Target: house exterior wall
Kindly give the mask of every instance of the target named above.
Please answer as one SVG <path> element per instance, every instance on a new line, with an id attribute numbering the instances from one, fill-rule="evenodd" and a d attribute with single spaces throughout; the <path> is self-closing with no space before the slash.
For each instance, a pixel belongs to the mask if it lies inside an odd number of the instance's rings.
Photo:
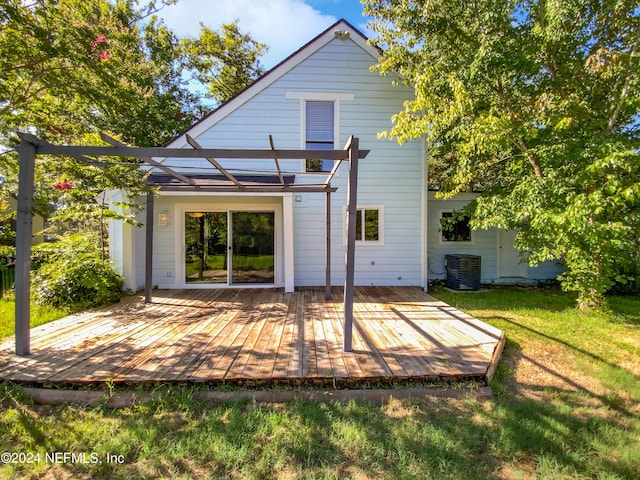
<path id="1" fill-rule="evenodd" d="M 460 209 L 475 197 L 472 193 L 449 200 L 436 199 L 434 193 L 426 191 L 426 154 L 423 140 L 399 144 L 394 140 L 379 138 L 378 134 L 392 127 L 392 116 L 403 109 L 404 102 L 413 97 L 413 90 L 404 86 L 392 86 L 392 79 L 369 70 L 377 54 L 355 31 L 350 38 L 336 37 L 328 30 L 254 84 L 189 129 L 188 133 L 204 148 L 237 149 L 269 149 L 271 135 L 276 149 L 305 149 L 305 100 L 334 100 L 334 148 L 343 148 L 351 135 L 359 139 L 361 149 L 371 151 L 366 158 L 359 161 L 357 207 L 378 210 L 382 236 L 375 242 L 356 242 L 355 263 L 355 285 L 427 286 L 428 281 L 446 278 L 444 259 L 446 254 L 472 254 L 482 256 L 482 283 L 552 279 L 563 269 L 550 261 L 535 268 L 517 264 L 517 253 L 513 247 L 513 233 L 494 229 L 474 231 L 470 242 L 443 242 L 440 226 L 441 213 Z M 186 211 L 275 211 L 275 285 L 290 292 L 294 286 L 312 286 L 325 284 L 326 236 L 326 195 L 322 193 L 233 193 L 217 194 L 198 192 L 181 193 L 161 192 L 155 201 L 154 224 L 153 284 L 162 288 L 181 288 L 185 286 L 184 257 L 184 216 Z M 139 289 L 145 282 L 145 229 L 114 223 L 110 228 L 112 258 L 127 278 L 126 288 Z M 343 285 L 345 276 L 346 215 L 348 162 L 344 162 L 331 183 L 338 190 L 331 194 L 331 285 Z M 274 170 L 276 164 L 270 160 L 239 160 L 217 159 L 226 168 L 236 173 Z M 205 159 L 169 159 L 158 159 L 176 171 L 186 173 L 211 172 L 211 164 Z M 296 183 L 324 183 L 325 176 L 304 175 L 305 165 L 302 160 L 280 160 L 280 166 L 286 174 L 296 174 Z M 181 134 L 168 145 L 174 148 L 192 148 Z M 158 225 L 159 214 L 169 215 L 167 225 Z M 136 219 L 142 224 L 147 220 L 143 210 Z M 211 287 L 189 283 L 190 288 Z"/>
<path id="2" fill-rule="evenodd" d="M 169 213 L 169 220 L 167 226 L 161 226 L 156 223 L 154 227 L 154 251 L 153 274 L 154 284 L 161 288 L 186 288 L 184 266 L 184 220 L 185 212 L 227 212 L 252 210 L 257 211 L 275 211 L 275 225 L 276 261 L 275 282 L 276 286 L 284 286 L 283 239 L 282 214 L 282 198 L 277 196 L 267 197 L 228 195 L 161 195 L 155 199 L 155 220 L 162 213 Z M 190 284 L 188 288 L 202 288 L 198 285 Z M 142 273 L 144 279 L 144 267 Z"/>
<path id="3" fill-rule="evenodd" d="M 144 285 L 144 232 L 142 228 L 127 224 L 120 220 L 110 220 L 108 224 L 109 246 L 110 258 L 117 272 L 124 277 L 124 290 L 139 291 Z M 121 190 L 112 190 L 106 193 L 105 201 L 118 204 L 128 201 Z M 137 214 L 135 220 L 140 223 L 144 222 L 144 211 Z M 119 206 L 110 207 L 122 215 L 123 209 Z"/>
<path id="4" fill-rule="evenodd" d="M 41 233 L 45 227 L 45 220 L 44 216 L 35 211 L 32 217 L 32 246 L 44 242 L 44 237 Z M 17 211 L 17 199 L 11 196 L 6 198 L 6 202 L 4 205 L 5 209 L 0 212 L 2 214 L 6 214 Z M 0 209 L 3 205 L 2 199 L 0 199 Z"/>
<path id="5" fill-rule="evenodd" d="M 500 253 L 499 230 L 494 228 L 485 230 L 478 230 L 472 231 L 471 242 L 451 242 L 443 241 L 440 221 L 443 212 L 451 212 L 462 208 L 475 198 L 478 194 L 462 194 L 447 200 L 437 199 L 434 192 L 429 192 L 428 197 L 427 230 L 428 256 L 427 261 L 428 281 L 446 279 L 445 255 L 450 254 L 462 254 L 479 255 L 481 259 L 481 283 L 511 283 L 555 279 L 563 270 L 562 266 L 555 262 L 545 262 L 537 267 L 530 267 L 525 264 L 521 264 L 519 275 L 513 276 L 504 276 L 500 268 Z M 504 244 L 502 248 L 515 250 L 513 245 Z"/>
<path id="6" fill-rule="evenodd" d="M 358 244 L 356 248 L 356 272 L 355 281 L 357 285 L 423 285 L 422 213 L 421 200 L 424 190 L 422 145 L 420 141 L 409 142 L 401 146 L 395 141 L 377 138 L 378 132 L 391 128 L 391 117 L 401 109 L 404 101 L 411 97 L 411 89 L 393 86 L 390 79 L 369 70 L 375 59 L 355 42 L 336 38 L 305 59 L 298 65 L 196 136 L 197 143 L 206 148 L 237 148 L 260 149 L 269 148 L 269 135 L 273 136 L 276 149 L 304 149 L 302 112 L 304 99 L 336 99 L 339 118 L 335 148 L 343 148 L 350 135 L 360 138 L 360 149 L 372 150 L 369 156 L 360 162 L 358 181 L 358 206 L 380 206 L 384 214 L 383 243 L 375 245 Z M 295 286 L 323 285 L 325 281 L 325 194 L 320 193 L 293 194 L 293 233 Z M 331 234 L 332 238 L 332 284 L 339 285 L 344 282 L 345 226 L 345 209 L 347 189 L 347 162 L 344 163 L 331 184 L 339 189 L 332 196 Z M 171 227 L 156 227 L 154 245 L 154 284 L 161 286 L 175 285 L 167 275 L 176 276 L 175 265 L 182 241 Z M 193 173 L 194 169 L 180 169 L 180 165 L 200 166 L 210 171 L 210 164 L 205 160 L 166 159 L 167 163 L 177 170 Z M 225 168 L 265 169 L 265 161 L 221 161 Z M 181 199 L 161 195 L 156 201 L 156 214 L 164 210 L 174 211 Z M 279 161 L 283 170 L 300 173 L 305 168 L 302 160 Z M 315 183 L 323 181 L 323 176 L 315 178 L 298 175 L 297 182 Z M 201 197 L 211 209 L 218 200 L 213 197 Z M 254 202 L 271 202 L 270 197 L 253 197 Z M 267 162 L 267 168 L 273 168 L 274 164 Z"/>
<path id="7" fill-rule="evenodd" d="M 110 258 L 114 265 L 116 271 L 122 275 L 124 267 L 124 240 L 123 231 L 124 223 L 119 220 L 110 220 L 108 224 L 109 246 L 109 250 Z M 120 213 L 122 209 L 113 205 L 113 203 L 117 203 L 122 202 L 122 191 L 109 191 L 108 194 L 107 201 L 111 203 L 111 209 Z"/>
<path id="8" fill-rule="evenodd" d="M 358 176 L 358 206 L 382 207 L 383 216 L 383 243 L 378 245 L 356 244 L 355 281 L 357 285 L 422 285 L 421 270 L 421 197 L 423 182 L 420 175 L 423 160 L 421 142 L 410 142 L 400 147 L 395 141 L 377 138 L 378 133 L 391 127 L 391 117 L 401 109 L 403 102 L 411 96 L 411 91 L 405 88 L 392 87 L 390 79 L 369 71 L 372 57 L 353 43 L 336 39 L 311 57 L 295 71 L 281 79 L 282 85 L 273 85 L 283 91 L 332 92 L 353 94 L 353 100 L 340 101 L 340 113 L 339 138 L 336 146 L 341 148 L 352 134 L 360 139 L 360 148 L 372 150 L 366 159 L 360 161 Z M 307 194 L 294 203 L 295 273 L 296 283 L 300 285 L 317 285 L 324 283 L 325 243 L 324 222 L 325 200 L 323 195 Z M 344 253 L 346 220 L 347 166 L 345 162 L 331 185 L 339 188 L 332 196 L 332 284 L 340 285 L 344 282 Z M 298 143 L 292 143 L 292 148 L 301 148 L 300 120 L 301 100 L 291 100 L 295 107 L 291 113 L 297 123 L 294 128 Z"/>

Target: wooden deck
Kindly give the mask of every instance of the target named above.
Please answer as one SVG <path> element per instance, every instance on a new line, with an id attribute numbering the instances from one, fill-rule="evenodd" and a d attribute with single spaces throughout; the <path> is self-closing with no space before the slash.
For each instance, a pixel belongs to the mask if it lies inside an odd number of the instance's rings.
<path id="1" fill-rule="evenodd" d="M 252 385 L 281 384 L 345 387 L 377 382 L 485 380 L 494 370 L 504 344 L 504 333 L 435 299 L 417 288 L 397 287 L 356 287 L 354 307 L 353 353 L 342 352 L 342 289 L 334 289 L 334 302 L 325 302 L 323 288 L 301 288 L 292 294 L 270 289 L 170 290 L 155 291 L 153 303 L 145 305 L 138 296 L 107 309 L 70 316 L 32 330 L 32 356 L 22 357 L 15 356 L 13 338 L 0 346 L 0 380 L 45 386 L 88 384 L 149 384 L 165 382 Z"/>

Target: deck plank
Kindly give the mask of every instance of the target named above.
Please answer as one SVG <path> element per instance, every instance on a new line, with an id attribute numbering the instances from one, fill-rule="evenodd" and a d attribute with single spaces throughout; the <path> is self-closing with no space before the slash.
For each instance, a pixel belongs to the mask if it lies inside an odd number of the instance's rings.
<path id="1" fill-rule="evenodd" d="M 243 294 L 244 300 L 239 312 L 232 323 L 229 324 L 230 330 L 229 332 L 221 334 L 221 341 L 212 352 L 208 352 L 207 359 L 207 365 L 203 368 L 202 366 L 196 369 L 192 378 L 196 378 L 205 381 L 212 378 L 219 378 L 227 381 L 227 373 L 234 363 L 239 355 L 246 340 L 250 335 L 256 324 L 256 319 L 261 313 L 265 306 L 264 304 L 255 305 L 256 300 L 259 299 L 257 291 L 251 290 Z"/>
<path id="2" fill-rule="evenodd" d="M 166 379 L 177 380 L 178 372 L 181 371 L 180 364 L 189 360 L 198 346 L 201 332 L 208 330 L 218 320 L 218 316 L 221 312 L 219 305 L 223 304 L 220 293 L 201 297 L 196 306 L 194 313 L 186 315 L 179 319 L 179 323 L 183 327 L 175 330 L 173 334 L 162 337 L 162 343 L 156 346 L 154 355 L 149 357 L 140 370 L 142 374 L 140 381 L 144 380 L 151 381 Z"/>
<path id="3" fill-rule="evenodd" d="M 277 296 L 275 303 L 270 315 L 270 329 L 264 336 L 263 345 L 267 353 L 262 353 L 255 377 L 258 379 L 273 378 L 277 361 L 284 357 L 288 358 L 289 352 L 281 352 L 281 347 L 284 347 L 283 341 L 286 342 L 283 334 L 289 315 L 289 311 L 291 303 L 291 295 L 282 293 Z"/>
<path id="4" fill-rule="evenodd" d="M 294 355 L 297 332 L 296 325 L 296 308 L 297 304 L 296 293 L 289 293 L 287 296 L 287 309 L 283 321 L 282 328 L 278 342 L 278 349 L 270 375 L 265 367 L 262 371 L 267 378 L 274 378 L 276 381 L 288 378 L 289 366 L 291 360 Z"/>
<path id="5" fill-rule="evenodd" d="M 354 306 L 353 352 L 343 352 L 344 318 L 341 287 L 332 288 L 333 300 L 325 301 L 323 288 L 304 287 L 287 294 L 280 290 L 249 287 L 242 289 L 156 291 L 153 303 L 144 304 L 139 296 L 105 309 L 71 316 L 31 330 L 33 355 L 26 357 L 14 356 L 11 337 L 0 346 L 0 380 L 47 385 L 115 383 L 201 382 L 258 385 L 273 383 L 316 384 L 331 386 L 356 385 L 374 381 L 401 382 L 406 380 L 475 378 L 482 379 L 496 363 L 505 336 L 500 330 L 433 298 L 416 287 L 356 287 Z"/>
<path id="6" fill-rule="evenodd" d="M 171 378 L 177 381 L 184 381 L 184 376 L 191 366 L 206 354 L 207 349 L 215 340 L 221 331 L 236 317 L 237 310 L 231 307 L 239 295 L 240 291 L 230 292 L 224 291 L 231 294 L 218 297 L 217 301 L 212 302 L 201 327 L 191 332 L 189 336 L 185 336 L 180 342 L 180 348 L 184 349 L 183 355 L 175 355 L 175 359 L 168 359 L 161 364 L 151 379 L 159 381 L 163 379 Z"/>
<path id="7" fill-rule="evenodd" d="M 79 362 L 71 368 L 52 377 L 50 381 L 58 381 L 66 377 L 71 381 L 86 382 L 117 381 L 121 379 L 133 382 L 138 381 L 146 381 L 144 363 L 154 356 L 158 347 L 162 347 L 164 336 L 168 337 L 171 331 L 178 335 L 184 328 L 176 319 L 183 318 L 188 308 L 196 306 L 205 295 L 198 292 L 189 299 L 180 301 L 179 307 L 162 304 L 152 304 L 149 309 L 148 316 L 155 317 L 154 321 L 147 323 L 144 318 L 139 319 L 141 327 L 130 331 L 117 342 L 108 335 L 101 339 L 99 343 L 105 348 L 100 351 L 100 356 L 89 357 L 93 365 L 89 368 Z M 90 355 L 92 349 L 86 349 L 85 354 Z"/>

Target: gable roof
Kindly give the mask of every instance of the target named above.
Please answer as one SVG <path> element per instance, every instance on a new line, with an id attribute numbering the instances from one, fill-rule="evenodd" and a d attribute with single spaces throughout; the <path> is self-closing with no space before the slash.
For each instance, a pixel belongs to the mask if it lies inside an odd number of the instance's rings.
<path id="1" fill-rule="evenodd" d="M 279 63 L 256 80 L 206 115 L 198 121 L 166 143 L 164 147 L 180 148 L 188 145 L 186 138 L 187 133 L 193 137 L 197 137 L 212 126 L 272 84 L 334 39 L 339 36 L 354 42 L 370 55 L 376 62 L 381 53 L 379 49 L 369 44 L 368 39 L 363 33 L 344 19 L 340 19 L 320 34 Z"/>

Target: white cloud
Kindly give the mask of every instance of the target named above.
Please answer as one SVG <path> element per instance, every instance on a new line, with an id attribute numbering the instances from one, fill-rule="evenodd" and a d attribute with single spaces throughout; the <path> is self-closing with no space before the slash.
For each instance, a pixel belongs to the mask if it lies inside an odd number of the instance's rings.
<path id="1" fill-rule="evenodd" d="M 270 50 L 261 60 L 264 67 L 268 69 L 284 59 L 335 22 L 337 18 L 322 13 L 300 0 L 180 0 L 177 4 L 164 8 L 159 14 L 168 26 L 179 36 L 197 36 L 200 22 L 213 29 L 218 29 L 222 23 L 229 23 L 238 19 L 241 31 L 249 33 L 254 40 L 267 44 Z"/>

